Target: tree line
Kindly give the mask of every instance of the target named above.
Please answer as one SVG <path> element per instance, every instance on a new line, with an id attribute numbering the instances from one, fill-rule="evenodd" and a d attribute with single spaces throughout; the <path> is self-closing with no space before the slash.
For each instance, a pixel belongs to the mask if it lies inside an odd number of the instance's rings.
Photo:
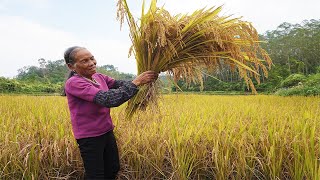
<path id="1" fill-rule="evenodd" d="M 5 93 L 62 93 L 65 81 L 66 81 L 69 74 L 69 71 L 63 59 L 53 61 L 49 60 L 48 61 L 43 58 L 38 60 L 38 66 L 27 66 L 22 68 L 18 70 L 18 75 L 14 79 L 10 79 L 2 77 L 0 79 L 0 92 Z M 97 71 L 104 74 L 108 75 L 116 79 L 128 80 L 132 80 L 134 76 L 133 74 L 119 72 L 115 66 L 111 65 L 103 65 L 97 67 Z"/>

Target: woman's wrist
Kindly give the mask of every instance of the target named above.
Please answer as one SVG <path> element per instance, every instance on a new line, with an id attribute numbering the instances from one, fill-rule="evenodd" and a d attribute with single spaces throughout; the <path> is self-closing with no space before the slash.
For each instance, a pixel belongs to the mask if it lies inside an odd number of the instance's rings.
<path id="1" fill-rule="evenodd" d="M 135 79 L 131 82 L 137 86 L 141 85 L 140 84 L 140 82 Z"/>

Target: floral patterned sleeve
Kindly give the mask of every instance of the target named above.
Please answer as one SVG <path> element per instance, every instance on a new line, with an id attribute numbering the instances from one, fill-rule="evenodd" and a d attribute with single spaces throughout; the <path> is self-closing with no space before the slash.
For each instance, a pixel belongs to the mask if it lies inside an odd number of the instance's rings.
<path id="1" fill-rule="evenodd" d="M 110 108 L 111 107 L 115 107 L 119 106 L 130 99 L 132 97 L 138 92 L 138 87 L 130 81 L 115 80 L 114 84 L 112 87 L 112 89 L 107 90 L 109 91 L 104 91 L 100 90 L 95 96 L 93 101 L 95 101 L 93 102 L 102 106 Z"/>
<path id="2" fill-rule="evenodd" d="M 114 80 L 113 86 L 109 89 L 116 89 L 124 85 L 124 84 L 128 84 L 129 83 L 130 85 L 131 81 L 121 80 Z"/>

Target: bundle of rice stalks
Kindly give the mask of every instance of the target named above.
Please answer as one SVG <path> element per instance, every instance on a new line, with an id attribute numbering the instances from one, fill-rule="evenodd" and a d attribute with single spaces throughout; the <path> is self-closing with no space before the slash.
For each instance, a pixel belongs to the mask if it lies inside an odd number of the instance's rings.
<path id="1" fill-rule="evenodd" d="M 189 83 L 193 82 L 202 84 L 204 74 L 203 71 L 216 71 L 222 68 L 230 68 L 232 72 L 237 73 L 246 83 L 248 88 L 251 88 L 252 92 L 257 93 L 252 80 L 254 77 L 259 84 L 261 76 L 268 76 L 266 65 L 270 70 L 272 62 L 268 55 L 259 45 L 259 40 L 257 31 L 250 23 L 243 21 L 239 18 L 234 18 L 219 16 L 222 7 L 215 7 L 200 9 L 191 14 L 181 14 L 173 16 L 163 8 L 156 7 L 157 0 L 151 0 L 150 9 L 145 13 L 145 2 L 143 1 L 141 16 L 139 22 L 135 20 L 130 11 L 126 0 L 119 0 L 117 5 L 118 7 L 118 12 L 117 16 L 122 25 L 126 17 L 130 30 L 130 36 L 132 43 L 129 54 L 134 54 L 137 64 L 138 74 L 148 70 L 152 70 L 158 72 L 167 72 L 175 84 L 180 78 Z M 126 115 L 129 119 L 137 109 L 145 109 L 150 102 L 156 102 L 158 87 L 156 83 L 141 86 L 137 95 L 128 102 Z"/>

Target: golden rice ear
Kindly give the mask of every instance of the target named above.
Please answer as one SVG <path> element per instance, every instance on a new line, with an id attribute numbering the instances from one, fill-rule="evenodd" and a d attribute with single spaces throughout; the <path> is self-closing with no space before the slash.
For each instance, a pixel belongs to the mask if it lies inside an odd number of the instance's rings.
<path id="1" fill-rule="evenodd" d="M 266 52 L 261 48 L 258 33 L 251 23 L 243 21 L 239 18 L 232 18 L 229 16 L 219 16 L 222 7 L 203 8 L 194 12 L 190 15 L 184 14 L 173 16 L 163 8 L 156 8 L 157 0 L 151 0 L 149 10 L 145 12 L 143 0 L 141 17 L 139 18 L 140 25 L 135 21 L 128 7 L 126 0 L 118 0 L 118 18 L 122 24 L 125 15 L 129 26 L 132 46 L 128 52 L 134 54 L 137 64 L 138 74 L 148 70 L 152 70 L 158 72 L 169 72 L 175 83 L 180 79 L 184 80 L 187 84 L 194 83 L 200 83 L 203 90 L 203 80 L 204 74 L 202 70 L 205 69 L 210 72 L 222 69 L 229 69 L 234 73 L 238 73 L 239 77 L 243 79 L 253 94 L 257 93 L 252 80 L 253 78 L 259 83 L 261 77 L 267 77 L 268 73 L 267 70 L 271 68 L 272 61 Z M 146 107 L 151 102 L 156 103 L 157 96 L 152 94 L 156 92 L 153 85 L 146 85 L 141 87 L 137 95 L 129 101 L 127 108 L 127 116 L 131 118 L 135 111 L 142 107 Z"/>
<path id="2" fill-rule="evenodd" d="M 124 6 L 122 0 L 118 0 L 117 5 L 117 19 L 120 23 L 120 29 L 122 29 L 122 25 L 123 25 L 126 12 L 126 9 L 125 11 Z"/>

